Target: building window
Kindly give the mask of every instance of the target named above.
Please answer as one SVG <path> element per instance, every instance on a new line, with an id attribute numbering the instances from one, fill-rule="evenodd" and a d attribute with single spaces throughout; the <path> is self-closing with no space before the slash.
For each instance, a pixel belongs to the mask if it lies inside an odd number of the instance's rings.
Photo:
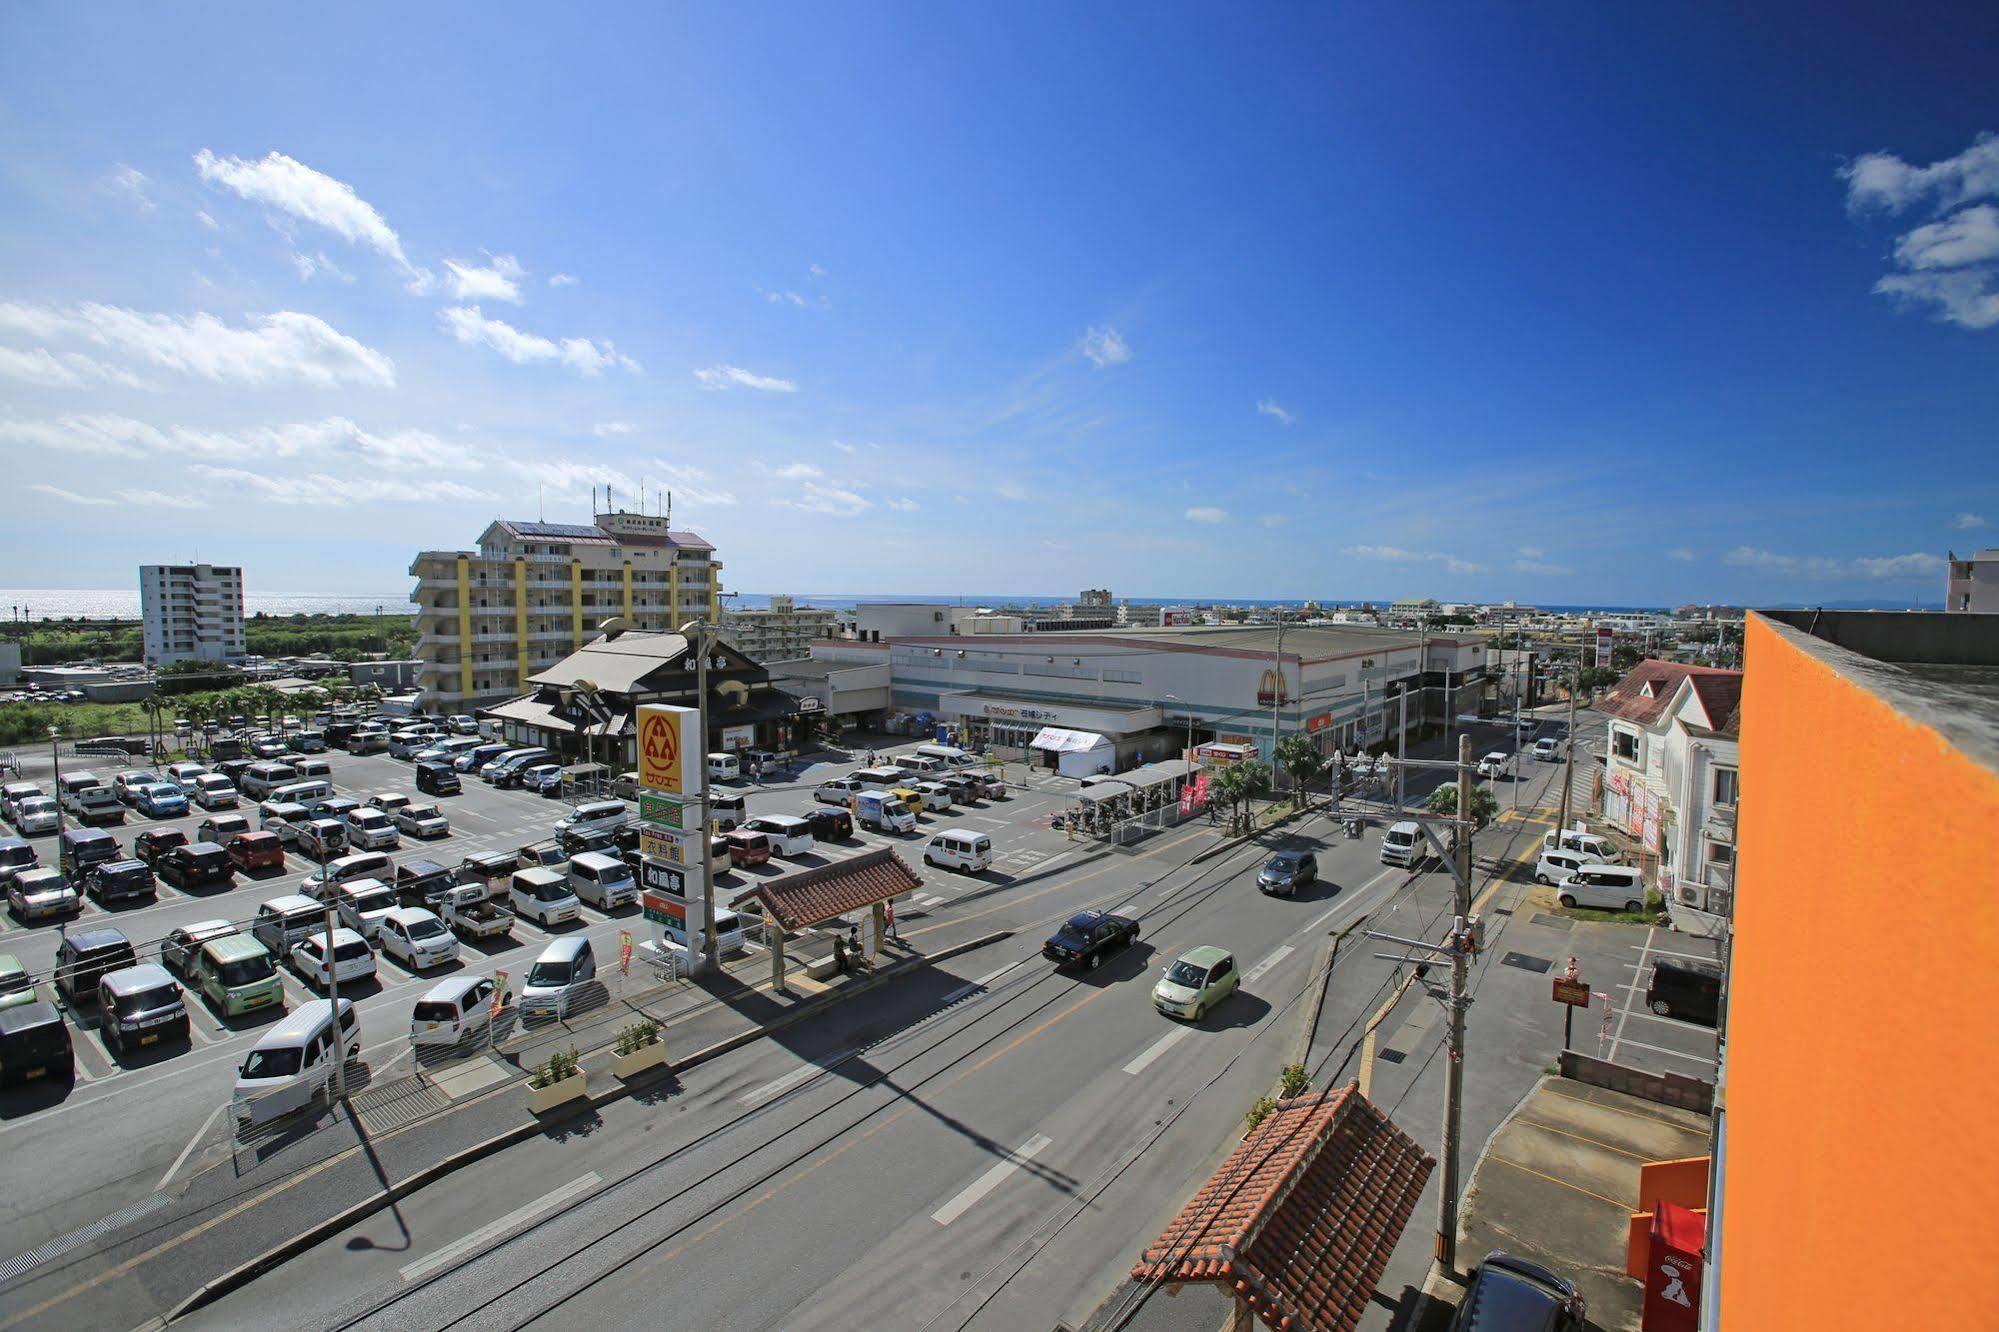
<path id="1" fill-rule="evenodd" d="M 1616 730 L 1612 734 L 1613 752 L 1617 758 L 1634 763 L 1638 761 L 1639 739 L 1635 732 Z"/>
<path id="2" fill-rule="evenodd" d="M 1737 804 L 1739 779 L 1737 770 L 1730 768 L 1716 768 L 1714 774 L 1714 802 L 1717 806 L 1732 807 Z"/>
<path id="3" fill-rule="evenodd" d="M 1726 843 L 1710 843 L 1708 849 L 1708 860 L 1709 864 L 1730 865 L 1733 861 L 1733 846 Z"/>

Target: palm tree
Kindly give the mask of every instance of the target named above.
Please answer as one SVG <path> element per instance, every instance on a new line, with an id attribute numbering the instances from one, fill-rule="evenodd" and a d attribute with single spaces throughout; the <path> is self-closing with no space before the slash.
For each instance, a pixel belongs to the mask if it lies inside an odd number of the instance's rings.
<path id="1" fill-rule="evenodd" d="M 1308 807 L 1308 785 L 1323 773 L 1327 765 L 1327 760 L 1310 737 L 1302 734 L 1295 734 L 1282 740 L 1276 750 L 1276 759 L 1291 779 L 1297 806 L 1301 812 Z"/>

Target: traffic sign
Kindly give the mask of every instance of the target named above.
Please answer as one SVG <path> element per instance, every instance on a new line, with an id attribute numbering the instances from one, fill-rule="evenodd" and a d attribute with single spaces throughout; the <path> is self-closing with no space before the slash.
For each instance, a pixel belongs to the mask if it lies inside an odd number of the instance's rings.
<path id="1" fill-rule="evenodd" d="M 639 818 L 642 824 L 665 829 L 682 830 L 700 826 L 700 810 L 696 802 L 683 802 L 669 795 L 642 789 L 639 798 Z"/>

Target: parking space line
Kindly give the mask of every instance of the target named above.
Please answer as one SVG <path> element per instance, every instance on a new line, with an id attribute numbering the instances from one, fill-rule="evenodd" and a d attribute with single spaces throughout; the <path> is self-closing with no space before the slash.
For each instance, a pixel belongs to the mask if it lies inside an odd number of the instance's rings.
<path id="1" fill-rule="evenodd" d="M 1660 1046 L 1643 1043 L 1633 1039 L 1626 1038 L 1621 1042 L 1624 1046 L 1676 1057 L 1712 1067 L 1715 1063 L 1715 1056 L 1711 1054 L 1695 1054 Z"/>
<path id="2" fill-rule="evenodd" d="M 1607 1055 L 1608 1060 L 1614 1064 L 1625 1025 L 1629 1018 L 1636 995 L 1635 990 L 1627 994 L 1621 1015 Z M 1650 955 L 1651 947 L 1656 934 L 1656 926 L 1648 927 L 1637 968 L 1641 975 Z"/>
<path id="3" fill-rule="evenodd" d="M 1646 946 L 1628 946 L 1633 951 L 1641 951 L 1641 958 L 1639 964 L 1624 964 L 1628 967 L 1636 966 L 1642 967 L 1645 955 L 1662 956 L 1707 963 L 1713 963 L 1717 960 L 1711 955 L 1680 952 L 1651 947 L 1649 932 Z"/>
<path id="4" fill-rule="evenodd" d="M 76 1042 L 79 1052 L 86 1050 L 95 1055 L 97 1060 L 101 1062 L 103 1071 L 92 1070 L 100 1079 L 111 1075 L 119 1070 L 119 1065 L 111 1057 L 101 1038 L 95 1030 L 78 1025 L 76 1029 L 78 1038 Z M 74 1013 L 71 1021 L 75 1020 Z"/>

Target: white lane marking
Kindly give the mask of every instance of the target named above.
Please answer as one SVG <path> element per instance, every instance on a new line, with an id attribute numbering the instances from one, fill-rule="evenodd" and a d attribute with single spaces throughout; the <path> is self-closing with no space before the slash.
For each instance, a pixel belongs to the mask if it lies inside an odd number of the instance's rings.
<path id="1" fill-rule="evenodd" d="M 739 1098 L 739 1105 L 755 1106 L 778 1097 L 820 1073 L 860 1053 L 859 1047 L 842 1050 L 806 1065 L 750 1091 Z"/>
<path id="2" fill-rule="evenodd" d="M 402 1267 L 399 1272 L 404 1281 L 415 1281 L 432 1272 L 455 1263 L 463 1255 L 486 1247 L 510 1230 L 594 1188 L 602 1182 L 601 1175 L 592 1171 L 554 1190 L 423 1258 Z"/>
<path id="3" fill-rule="evenodd" d="M 934 893 L 913 899 L 913 905 L 920 907 L 929 907 L 940 903 L 945 900 L 942 896 Z"/>
<path id="4" fill-rule="evenodd" d="M 1678 952 L 1650 947 L 1651 934 L 1648 930 L 1648 940 L 1646 946 L 1629 946 L 1631 951 L 1641 951 L 1641 958 L 1638 964 L 1624 964 L 1628 967 L 1635 966 L 1642 969 L 1647 955 L 1669 957 L 1713 964 L 1717 960 L 1712 955 Z"/>
<path id="5" fill-rule="evenodd" d="M 1676 1057 L 1709 1066 L 1715 1065 L 1715 1056 L 1711 1054 L 1698 1054 L 1647 1044 L 1628 1038 L 1622 1041 L 1623 1046 Z"/>
<path id="6" fill-rule="evenodd" d="M 947 1006 L 989 985 L 1007 972 L 1023 964 L 1025 958 L 1000 968 L 947 994 L 941 1002 Z"/>
<path id="7" fill-rule="evenodd" d="M 1637 996 L 1636 988 L 1628 993 L 1614 1034 L 1606 1056 L 1607 1061 L 1614 1063 L 1625 1026 L 1632 1012 L 1632 1005 Z M 1646 938 L 1637 967 L 1637 975 L 1643 976 L 1645 968 L 1656 932 L 1656 927 L 1648 927 Z"/>
<path id="8" fill-rule="evenodd" d="M 1124 1066 L 1123 1071 L 1129 1075 L 1137 1075 L 1164 1054 L 1174 1045 L 1186 1038 L 1192 1029 L 1188 1027 L 1177 1027 L 1164 1035 Z"/>
<path id="9" fill-rule="evenodd" d="M 1330 908 L 1306 927 L 1308 932 L 1317 929 L 1338 914 L 1351 909 L 1358 904 L 1361 895 L 1374 887 L 1385 879 L 1397 874 L 1407 872 L 1397 867 L 1389 867 L 1375 876 L 1341 901 Z"/>
<path id="10" fill-rule="evenodd" d="M 1280 947 L 1268 956 L 1244 973 L 1242 979 L 1245 984 L 1258 980 L 1295 951 L 1294 946 L 1286 945 Z"/>
<path id="11" fill-rule="evenodd" d="M 183 1166 L 195 1148 L 205 1136 L 229 1102 L 225 1101 L 218 1103 L 208 1117 L 183 1148 L 170 1167 L 155 1186 L 155 1193 L 162 1191 Z"/>
<path id="12" fill-rule="evenodd" d="M 984 823 L 990 826 L 1001 828 L 1009 828 L 1014 826 L 1012 821 L 980 815 L 974 815 L 969 817 L 974 821 Z"/>
<path id="13" fill-rule="evenodd" d="M 1052 1140 L 1044 1135 L 1036 1135 L 982 1175 L 931 1215 L 938 1225 L 949 1225 L 1028 1161 L 1050 1145 Z"/>

